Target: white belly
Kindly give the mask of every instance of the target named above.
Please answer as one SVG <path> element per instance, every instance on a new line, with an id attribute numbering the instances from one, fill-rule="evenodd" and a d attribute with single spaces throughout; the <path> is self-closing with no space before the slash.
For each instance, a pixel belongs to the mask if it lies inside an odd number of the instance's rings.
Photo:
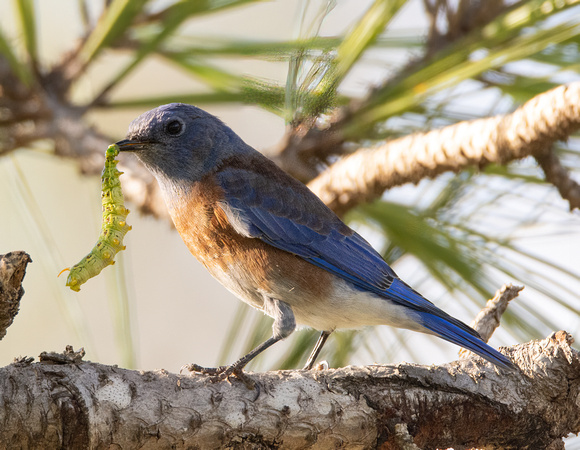
<path id="1" fill-rule="evenodd" d="M 422 332 L 428 332 L 424 327 L 418 324 L 418 315 L 408 308 L 397 305 L 390 301 L 367 291 L 362 291 L 355 288 L 348 282 L 340 280 L 335 283 L 334 293 L 326 298 L 310 302 L 301 302 L 292 307 L 298 324 L 306 325 L 319 330 L 350 329 L 373 325 L 387 325 Z"/>

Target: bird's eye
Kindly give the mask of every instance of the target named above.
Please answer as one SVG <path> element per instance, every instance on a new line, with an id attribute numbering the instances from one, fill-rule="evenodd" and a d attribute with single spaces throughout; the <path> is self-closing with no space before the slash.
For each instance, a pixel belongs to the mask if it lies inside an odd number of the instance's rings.
<path id="1" fill-rule="evenodd" d="M 182 121 L 180 120 L 171 120 L 166 126 L 166 131 L 169 135 L 174 136 L 178 136 L 182 133 L 184 129 L 184 125 Z"/>

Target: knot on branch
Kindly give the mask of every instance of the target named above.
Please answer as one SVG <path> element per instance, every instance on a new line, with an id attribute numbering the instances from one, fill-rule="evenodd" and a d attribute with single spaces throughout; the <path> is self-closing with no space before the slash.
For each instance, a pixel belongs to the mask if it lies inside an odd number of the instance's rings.
<path id="1" fill-rule="evenodd" d="M 60 353 L 56 352 L 42 352 L 39 356 L 40 362 L 44 363 L 53 364 L 76 364 L 80 363 L 85 355 L 85 350 L 81 347 L 78 351 L 74 351 L 73 346 L 67 345 L 64 351 Z"/>

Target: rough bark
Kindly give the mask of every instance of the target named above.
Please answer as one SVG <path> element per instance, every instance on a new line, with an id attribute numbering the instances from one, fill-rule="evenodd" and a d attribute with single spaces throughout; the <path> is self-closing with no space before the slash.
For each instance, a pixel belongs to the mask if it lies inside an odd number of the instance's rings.
<path id="1" fill-rule="evenodd" d="M 32 261 L 29 255 L 23 251 L 14 251 L 0 256 L 0 341 L 6 334 L 6 330 L 12 323 L 19 310 L 20 301 L 24 293 L 22 282 L 26 272 L 26 265 Z"/>
<path id="2" fill-rule="evenodd" d="M 341 215 L 358 204 L 376 199 L 387 189 L 410 182 L 417 183 L 425 178 L 433 178 L 447 171 L 457 172 L 472 167 L 481 168 L 490 163 L 503 164 L 530 156 L 537 156 L 542 163 L 548 181 L 566 183 L 559 190 L 570 203 L 570 208 L 580 208 L 580 187 L 570 179 L 569 175 L 550 152 L 554 142 L 566 139 L 580 128 L 580 81 L 564 85 L 534 97 L 511 114 L 463 122 L 425 133 L 419 133 L 393 140 L 373 149 L 361 149 L 337 162 L 309 183 L 309 187 L 332 209 Z"/>
<path id="3" fill-rule="evenodd" d="M 165 372 L 138 372 L 87 362 L 55 364 L 76 358 L 44 357 L 42 362 L 33 364 L 21 361 L 0 369 L 0 446 L 4 448 L 219 448 L 438 448 L 476 446 L 480 448 L 545 448 L 569 433 L 580 431 L 580 354 L 569 346 L 573 340 L 564 331 L 544 339 L 503 349 L 520 368 L 520 372 L 502 373 L 479 358 L 467 359 L 437 367 L 406 364 L 347 368 L 316 371 L 284 371 L 249 374 L 258 386 L 250 391 L 240 380 L 212 384 L 204 375 L 184 376 Z"/>

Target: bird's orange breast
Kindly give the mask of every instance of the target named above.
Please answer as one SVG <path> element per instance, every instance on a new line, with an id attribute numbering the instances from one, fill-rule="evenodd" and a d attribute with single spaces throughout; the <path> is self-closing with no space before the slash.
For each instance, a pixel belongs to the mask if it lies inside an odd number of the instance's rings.
<path id="1" fill-rule="evenodd" d="M 313 298 L 324 298 L 331 288 L 332 275 L 295 255 L 276 248 L 259 239 L 242 236 L 230 224 L 226 215 L 218 203 L 224 198 L 222 189 L 209 177 L 194 184 L 187 197 L 175 203 L 170 212 L 177 230 L 190 251 L 208 270 L 217 279 L 227 288 L 243 300 L 255 307 L 261 309 L 264 296 L 274 297 L 292 304 L 297 302 L 301 303 Z"/>

